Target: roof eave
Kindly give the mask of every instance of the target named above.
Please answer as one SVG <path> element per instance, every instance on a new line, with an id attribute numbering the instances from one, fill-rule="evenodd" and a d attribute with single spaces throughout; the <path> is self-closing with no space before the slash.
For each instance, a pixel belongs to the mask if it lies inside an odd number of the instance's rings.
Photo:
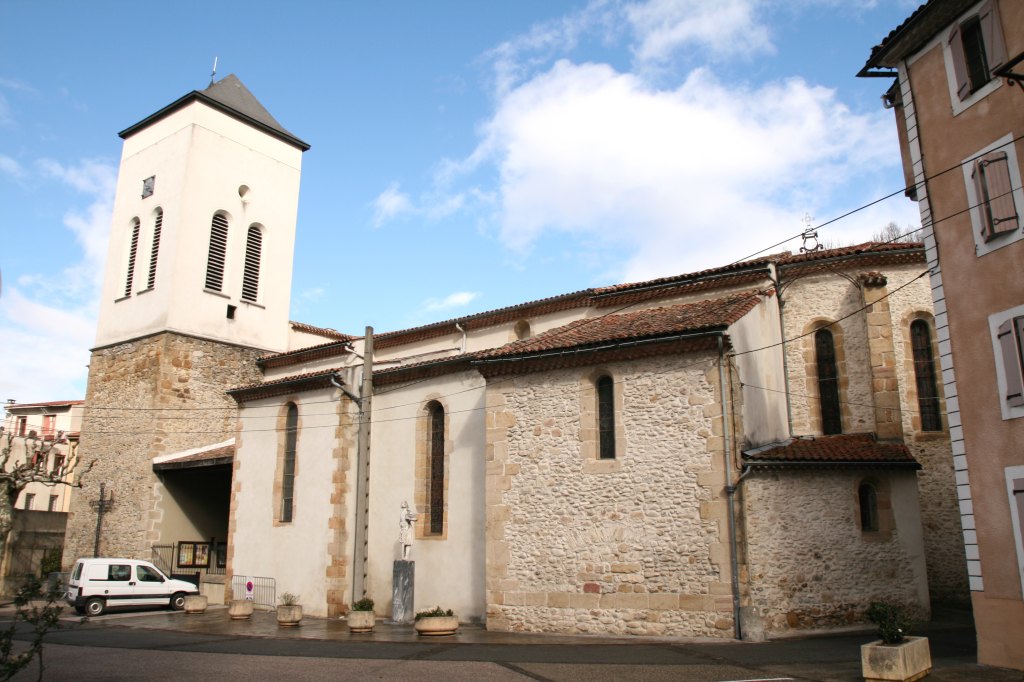
<path id="1" fill-rule="evenodd" d="M 297 137 L 275 129 L 206 95 L 199 91 L 194 90 L 137 123 L 125 129 L 118 133 L 119 137 L 126 139 L 143 129 L 183 108 L 194 101 L 199 101 L 212 108 L 255 128 L 304 152 L 310 149 L 310 145 Z"/>

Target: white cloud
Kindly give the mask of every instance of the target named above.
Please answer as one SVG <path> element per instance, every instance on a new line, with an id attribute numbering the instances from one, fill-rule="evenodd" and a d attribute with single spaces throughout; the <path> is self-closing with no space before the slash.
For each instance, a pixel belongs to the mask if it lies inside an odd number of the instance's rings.
<path id="1" fill-rule="evenodd" d="M 314 302 L 321 300 L 326 293 L 324 288 L 320 287 L 315 287 L 310 289 L 304 290 L 299 297 L 305 301 Z"/>
<path id="2" fill-rule="evenodd" d="M 51 160 L 41 160 L 34 165 L 42 175 L 58 180 L 85 194 L 89 203 L 85 207 L 67 210 L 62 221 L 72 233 L 81 250 L 79 259 L 64 263 L 54 263 L 54 271 L 20 275 L 16 286 L 5 286 L 0 303 L 0 338 L 4 339 L 5 371 L 0 379 L 0 395 L 24 401 L 83 398 L 90 348 L 94 340 L 99 293 L 105 261 L 116 177 L 115 167 L 91 159 L 69 167 Z"/>
<path id="3" fill-rule="evenodd" d="M 26 175 L 24 170 L 17 161 L 7 156 L 0 154 L 0 173 L 2 173 L 16 179 L 21 179 Z"/>
<path id="4" fill-rule="evenodd" d="M 405 194 L 399 191 L 399 183 L 393 183 L 374 200 L 375 213 L 374 218 L 374 226 L 378 227 L 398 216 L 412 211 L 413 207 L 410 198 Z"/>
<path id="5" fill-rule="evenodd" d="M 646 3 L 629 4 L 625 8 L 625 14 L 637 42 L 633 51 L 640 62 L 658 62 L 668 60 L 680 48 L 690 46 L 703 48 L 710 57 L 743 55 L 748 56 L 773 50 L 768 29 L 755 18 L 756 1 L 746 0 L 652 0 Z"/>
<path id="6" fill-rule="evenodd" d="M 422 303 L 422 310 L 425 312 L 434 312 L 448 310 L 463 307 L 479 297 L 480 294 L 476 292 L 456 292 L 441 300 L 435 299 L 428 299 Z"/>

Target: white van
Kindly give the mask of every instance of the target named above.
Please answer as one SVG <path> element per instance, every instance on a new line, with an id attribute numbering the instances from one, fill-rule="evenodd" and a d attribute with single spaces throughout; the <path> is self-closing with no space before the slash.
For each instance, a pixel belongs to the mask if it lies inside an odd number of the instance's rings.
<path id="1" fill-rule="evenodd" d="M 111 607 L 167 606 L 180 611 L 184 606 L 184 596 L 199 593 L 197 586 L 188 582 L 167 577 L 150 562 L 132 559 L 108 558 L 83 558 L 76 561 L 69 578 L 65 599 L 78 613 L 98 617 Z"/>

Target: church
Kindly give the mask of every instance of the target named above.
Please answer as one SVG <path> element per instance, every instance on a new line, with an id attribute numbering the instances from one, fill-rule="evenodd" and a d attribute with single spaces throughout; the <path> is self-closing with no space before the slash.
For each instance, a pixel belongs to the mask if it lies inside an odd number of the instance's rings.
<path id="1" fill-rule="evenodd" d="M 760 639 L 863 622 L 870 601 L 895 600 L 925 618 L 933 603 L 966 599 L 967 578 L 946 412 L 924 250 L 920 244 L 896 242 L 782 253 L 665 278 L 586 289 L 408 329 L 335 331 L 288 320 L 302 154 L 310 146 L 283 127 L 234 75 L 182 97 L 119 134 L 124 140 L 96 341 L 91 358 L 80 448 L 82 461 L 97 460 L 69 514 L 64 564 L 93 552 L 158 560 L 168 572 L 194 574 L 230 599 L 250 577 L 299 596 L 308 616 L 340 617 L 363 595 L 375 599 L 378 616 L 390 617 L 394 562 L 404 556 L 398 528 L 404 502 L 415 515 L 409 535 L 417 611 L 438 605 L 494 631 Z M 101 483 L 113 499 L 97 504 Z"/>

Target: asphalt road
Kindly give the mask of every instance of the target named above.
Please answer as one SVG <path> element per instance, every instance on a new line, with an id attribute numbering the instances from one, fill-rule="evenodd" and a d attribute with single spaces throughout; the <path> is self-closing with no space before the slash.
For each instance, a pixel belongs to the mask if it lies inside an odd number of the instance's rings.
<path id="1" fill-rule="evenodd" d="M 45 680 L 190 680 L 210 678 L 221 680 L 438 680 L 445 682 L 468 680 L 537 680 L 595 682 L 627 680 L 685 680 L 722 682 L 736 680 L 815 680 L 823 682 L 850 682 L 860 679 L 859 645 L 868 639 L 863 633 L 756 643 L 662 640 L 634 640 L 508 635 L 467 627 L 458 637 L 424 641 L 393 625 L 367 640 L 350 636 L 338 622 L 308 619 L 299 629 L 278 629 L 270 614 L 256 614 L 252 621 L 237 625 L 216 611 L 197 618 L 178 613 L 107 615 L 50 633 L 44 650 Z M 1024 673 L 976 666 L 972 628 L 960 621 L 928 627 L 934 666 L 930 679 L 939 682 L 985 681 L 1023 682 Z M 34 680 L 39 672 L 34 665 L 13 679 Z"/>

